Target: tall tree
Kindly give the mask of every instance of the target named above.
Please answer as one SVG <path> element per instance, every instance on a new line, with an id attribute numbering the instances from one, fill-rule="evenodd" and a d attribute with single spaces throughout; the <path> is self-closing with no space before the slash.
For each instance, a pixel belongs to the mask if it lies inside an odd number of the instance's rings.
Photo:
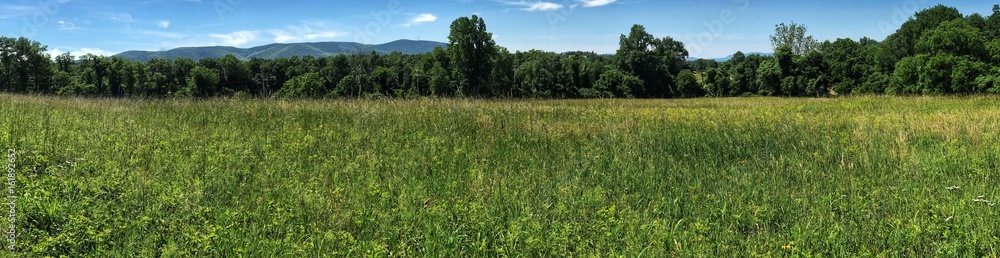
<path id="1" fill-rule="evenodd" d="M 235 92 L 246 92 L 250 90 L 250 86 L 252 82 L 249 67 L 246 62 L 238 60 L 235 56 L 230 54 L 218 59 L 220 86 Z"/>
<path id="2" fill-rule="evenodd" d="M 0 37 L 0 85 L 0 89 L 8 91 L 21 92 L 49 92 L 50 81 L 52 74 L 50 56 L 45 53 L 47 46 L 43 46 L 38 42 L 32 41 L 22 37 L 16 39 L 12 38 Z"/>
<path id="3" fill-rule="evenodd" d="M 795 55 L 802 55 L 814 50 L 818 45 L 818 41 L 811 36 L 806 35 L 807 31 L 807 27 L 804 25 L 792 22 L 791 24 L 782 23 L 775 26 L 775 33 L 770 37 L 772 45 L 776 49 L 783 46 L 788 46 Z"/>
<path id="4" fill-rule="evenodd" d="M 938 5 L 916 13 L 913 18 L 904 23 L 896 32 L 888 36 L 883 42 L 877 54 L 877 62 L 882 71 L 888 73 L 892 73 L 897 62 L 906 57 L 917 55 L 916 47 L 916 43 L 924 34 L 928 30 L 934 29 L 945 22 L 963 18 L 962 14 L 955 8 L 942 5 Z"/>
<path id="5" fill-rule="evenodd" d="M 214 70 L 201 66 L 196 66 L 191 70 L 187 80 L 187 87 L 182 94 L 184 95 L 200 97 L 211 97 L 216 94 L 219 82 L 219 78 Z"/>
<path id="6" fill-rule="evenodd" d="M 647 32 L 644 26 L 635 24 L 628 35 L 620 35 L 620 46 L 615 56 L 618 68 L 627 73 L 636 76 L 644 82 L 643 88 L 633 89 L 632 95 L 638 97 L 670 97 L 676 95 L 674 77 L 684 66 L 688 53 L 683 44 L 668 37 L 659 40 Z"/>
<path id="7" fill-rule="evenodd" d="M 485 21 L 474 14 L 472 17 L 462 17 L 452 22 L 450 29 L 448 49 L 453 63 L 453 78 L 458 84 L 458 93 L 467 96 L 490 96 L 492 92 L 490 77 L 492 72 L 493 60 L 497 52 L 496 44 L 487 30 Z"/>
<path id="8" fill-rule="evenodd" d="M 768 96 L 772 96 L 779 92 L 782 81 L 781 70 L 779 64 L 773 59 L 765 59 L 760 65 L 757 70 L 757 83 L 761 86 L 757 94 Z"/>
<path id="9" fill-rule="evenodd" d="M 994 5 L 991 15 L 985 18 L 985 23 L 983 26 L 983 34 L 986 38 L 986 40 L 994 40 L 1000 38 L 1000 5 Z"/>
<path id="10" fill-rule="evenodd" d="M 960 56 L 969 56 L 977 58 L 984 58 L 988 56 L 985 46 L 985 41 L 978 30 L 968 24 L 968 20 L 960 19 L 944 22 L 932 29 L 925 31 L 915 44 L 916 53 L 941 54 L 950 54 Z"/>
<path id="11" fill-rule="evenodd" d="M 494 62 L 492 70 L 491 79 L 493 83 L 493 96 L 510 96 L 513 94 L 513 90 L 515 78 L 514 59 L 514 55 L 509 52 L 505 47 L 497 47 L 497 54 L 492 62 Z"/>
<path id="12" fill-rule="evenodd" d="M 80 65 L 82 69 L 81 73 L 84 89 L 81 89 L 80 93 L 85 94 L 104 94 L 105 90 L 105 83 L 108 71 L 109 64 L 110 62 L 104 57 L 98 56 L 91 54 L 87 54 L 81 57 Z"/>

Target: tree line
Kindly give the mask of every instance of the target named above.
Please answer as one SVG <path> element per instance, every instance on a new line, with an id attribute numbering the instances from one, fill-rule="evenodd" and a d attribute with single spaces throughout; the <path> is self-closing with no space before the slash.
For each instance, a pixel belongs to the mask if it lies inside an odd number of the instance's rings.
<path id="1" fill-rule="evenodd" d="M 448 47 L 417 55 L 364 53 L 317 58 L 312 56 L 272 59 L 241 60 L 231 55 L 220 58 L 132 61 L 124 58 L 89 55 L 75 57 L 67 53 L 52 58 L 46 53 L 47 47 L 28 39 L 0 37 L 0 91 L 19 93 L 125 97 L 208 97 L 240 95 L 266 97 L 406 97 L 421 96 L 511 98 L 650 98 L 756 96 L 818 96 L 864 94 L 977 94 L 1000 93 L 1000 52 L 1000 6 L 994 6 L 993 14 L 987 17 L 977 14 L 963 16 L 956 8 L 939 5 L 918 12 L 882 42 L 867 37 L 856 40 L 848 38 L 820 42 L 807 35 L 807 26 L 794 23 L 776 25 L 771 41 L 775 48 L 773 55 L 735 53 L 731 59 L 722 63 L 711 60 L 689 61 L 684 44 L 669 37 L 658 38 L 648 33 L 642 25 L 634 25 L 628 34 L 620 37 L 620 47 L 614 55 L 601 55 L 591 52 L 554 53 L 535 50 L 511 52 L 494 42 L 484 20 L 477 16 L 459 18 L 451 24 Z"/>

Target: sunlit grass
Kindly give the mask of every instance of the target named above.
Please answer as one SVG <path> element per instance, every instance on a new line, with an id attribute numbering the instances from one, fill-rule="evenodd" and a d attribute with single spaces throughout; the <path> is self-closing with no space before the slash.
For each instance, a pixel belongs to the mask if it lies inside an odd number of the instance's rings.
<path id="1" fill-rule="evenodd" d="M 296 256 L 585 256 L 773 256 L 796 255 L 851 256 L 996 256 L 1000 235 L 997 208 L 989 204 L 1000 200 L 993 173 L 998 171 L 1000 107 L 997 97 L 868 97 L 825 99 L 557 100 L 535 101 L 441 100 L 143 100 L 83 99 L 0 95 L 0 147 L 18 149 L 18 252 L 7 256 Z"/>

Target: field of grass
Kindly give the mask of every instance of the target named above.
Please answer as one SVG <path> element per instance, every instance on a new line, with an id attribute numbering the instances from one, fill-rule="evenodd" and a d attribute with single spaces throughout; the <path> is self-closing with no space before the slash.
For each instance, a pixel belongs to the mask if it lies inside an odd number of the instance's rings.
<path id="1" fill-rule="evenodd" d="M 1000 97 L 872 97 L 821 99 L 743 98 L 735 99 L 490 101 L 470 100 L 342 100 L 308 101 L 256 100 L 143 100 L 83 99 L 0 95 L 0 149 L 16 148 L 16 251 L 1 250 L 2 256 L 140 257 L 405 256 L 621 256 L 625 257 L 884 256 L 926 257 L 937 256 L 997 257 L 1000 248 L 1000 192 Z"/>

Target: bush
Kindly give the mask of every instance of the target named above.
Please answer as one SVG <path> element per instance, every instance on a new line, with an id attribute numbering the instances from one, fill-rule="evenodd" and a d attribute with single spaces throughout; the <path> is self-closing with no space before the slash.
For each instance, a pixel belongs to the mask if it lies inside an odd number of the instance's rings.
<path id="1" fill-rule="evenodd" d="M 601 75 L 599 80 L 595 84 L 594 88 L 600 95 L 604 92 L 612 93 L 614 96 L 631 98 L 634 97 L 633 91 L 637 90 L 641 90 L 644 84 L 643 80 L 637 77 L 618 70 L 608 70 Z"/>
<path id="2" fill-rule="evenodd" d="M 321 97 L 327 94 L 327 90 L 325 87 L 325 80 L 319 73 L 306 73 L 308 74 L 299 75 L 284 83 L 283 87 L 275 94 L 280 97 L 293 98 L 310 97 L 312 98 Z"/>
<path id="3" fill-rule="evenodd" d="M 219 78 L 216 72 L 208 68 L 197 66 L 191 70 L 187 78 L 187 86 L 179 91 L 177 95 L 185 96 L 206 97 L 210 97 L 216 95 L 219 82 Z"/>

